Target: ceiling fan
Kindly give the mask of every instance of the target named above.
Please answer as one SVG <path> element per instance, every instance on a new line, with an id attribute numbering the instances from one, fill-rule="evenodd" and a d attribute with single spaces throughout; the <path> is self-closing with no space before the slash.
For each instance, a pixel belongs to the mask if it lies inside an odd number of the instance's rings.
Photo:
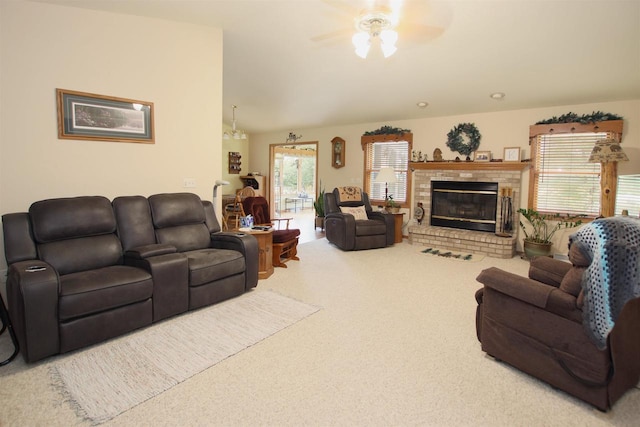
<path id="1" fill-rule="evenodd" d="M 378 0 L 371 0 L 364 2 L 363 7 L 358 8 L 342 0 L 323 0 L 321 1 L 341 13 L 340 21 L 344 21 L 344 28 L 318 35 L 310 39 L 315 42 L 328 42 L 351 38 L 358 56 L 365 58 L 372 44 L 379 43 L 385 57 L 392 55 L 396 50 L 396 42 L 403 46 L 415 43 L 425 43 L 441 35 L 444 31 L 443 27 L 427 25 L 423 22 L 433 15 L 428 1 Z"/>

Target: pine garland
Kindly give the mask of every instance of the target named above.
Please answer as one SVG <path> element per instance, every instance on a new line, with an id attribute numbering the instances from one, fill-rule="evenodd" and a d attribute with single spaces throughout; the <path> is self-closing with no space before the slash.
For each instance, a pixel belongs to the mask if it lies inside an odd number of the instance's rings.
<path id="1" fill-rule="evenodd" d="M 390 135 L 397 134 L 402 135 L 406 133 L 411 133 L 411 130 L 407 129 L 403 129 L 386 125 L 378 129 L 373 131 L 368 131 L 363 134 L 363 136 L 378 135 L 385 135 L 389 134 Z"/>
<path id="2" fill-rule="evenodd" d="M 453 151 L 455 151 L 465 156 L 470 156 L 472 152 L 476 151 L 480 144 L 481 136 L 474 123 L 463 123 L 454 127 L 447 135 L 448 139 L 446 145 Z M 464 142 L 462 134 L 466 135 L 469 140 L 468 144 Z"/>
<path id="3" fill-rule="evenodd" d="M 578 114 L 571 112 L 562 115 L 558 117 L 554 116 L 549 119 L 542 120 L 536 123 L 537 125 L 563 123 L 578 123 L 585 124 L 594 123 L 602 121 L 618 120 L 622 120 L 623 117 L 610 113 L 606 113 L 598 111 L 588 115 L 586 114 L 579 116 Z"/>

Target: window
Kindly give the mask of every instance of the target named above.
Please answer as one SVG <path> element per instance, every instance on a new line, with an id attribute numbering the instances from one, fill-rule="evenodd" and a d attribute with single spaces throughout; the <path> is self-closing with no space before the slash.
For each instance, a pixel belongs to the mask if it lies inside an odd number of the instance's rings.
<path id="1" fill-rule="evenodd" d="M 630 216 L 636 216 L 640 214 L 640 175 L 625 175 L 620 177 L 619 175 L 616 201 L 615 214 L 617 215 L 621 215 L 623 210 L 627 210 Z"/>
<path id="2" fill-rule="evenodd" d="M 583 133 L 543 134 L 534 139 L 532 146 L 533 159 L 530 198 L 532 208 L 541 212 L 568 214 L 572 215 L 585 214 L 592 217 L 597 217 L 601 213 L 600 200 L 601 189 L 600 184 L 601 165 L 597 163 L 589 163 L 588 160 L 596 141 L 611 137 L 607 132 L 591 132 Z"/>
<path id="3" fill-rule="evenodd" d="M 385 196 L 385 183 L 377 183 L 375 180 L 381 168 L 385 167 L 389 167 L 393 168 L 396 174 L 397 182 L 388 184 L 388 194 L 403 207 L 408 207 L 410 204 L 410 196 L 409 194 L 411 179 L 409 168 L 409 154 L 411 150 L 411 146 L 412 134 L 406 134 L 402 136 L 408 140 L 392 141 L 373 141 L 365 143 L 365 167 L 364 186 L 365 190 L 369 195 L 372 205 L 383 203 Z M 385 135 L 380 135 L 381 139 L 384 139 Z"/>

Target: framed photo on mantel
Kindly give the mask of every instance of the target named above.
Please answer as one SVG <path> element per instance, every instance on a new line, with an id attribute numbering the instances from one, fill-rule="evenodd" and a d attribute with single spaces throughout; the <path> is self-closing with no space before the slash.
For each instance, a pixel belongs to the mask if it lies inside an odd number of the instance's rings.
<path id="1" fill-rule="evenodd" d="M 491 152 L 489 151 L 476 151 L 474 160 L 478 162 L 489 162 L 491 159 Z"/>
<path id="2" fill-rule="evenodd" d="M 520 147 L 506 147 L 504 148 L 504 152 L 503 161 L 506 162 L 520 162 L 521 160 L 521 151 Z"/>

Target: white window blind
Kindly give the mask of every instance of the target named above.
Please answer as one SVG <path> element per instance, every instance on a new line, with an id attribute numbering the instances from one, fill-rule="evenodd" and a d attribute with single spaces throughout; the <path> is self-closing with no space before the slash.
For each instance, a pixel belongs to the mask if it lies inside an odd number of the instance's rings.
<path id="1" fill-rule="evenodd" d="M 585 214 L 589 216 L 598 216 L 600 212 L 600 179 L 601 167 L 599 163 L 589 163 L 588 160 L 596 141 L 607 138 L 609 134 L 602 132 L 600 133 L 577 133 L 539 136 L 534 143 L 534 180 L 533 184 L 534 192 L 534 209 L 542 212 L 568 214 L 572 215 Z"/>
<path id="2" fill-rule="evenodd" d="M 371 201 L 380 202 L 384 200 L 385 194 L 385 183 L 377 183 L 375 180 L 381 168 L 386 167 L 390 167 L 394 169 L 397 180 L 397 183 L 388 183 L 388 193 L 396 202 L 403 203 L 407 202 L 408 191 L 409 158 L 410 144 L 406 141 L 391 141 L 389 142 L 376 142 L 367 144 L 366 149 L 365 187 Z"/>
<path id="3" fill-rule="evenodd" d="M 630 216 L 638 216 L 640 213 L 640 175 L 624 175 L 618 177 L 618 183 L 616 200 L 615 215 L 621 215 L 623 210 L 627 210 Z"/>

